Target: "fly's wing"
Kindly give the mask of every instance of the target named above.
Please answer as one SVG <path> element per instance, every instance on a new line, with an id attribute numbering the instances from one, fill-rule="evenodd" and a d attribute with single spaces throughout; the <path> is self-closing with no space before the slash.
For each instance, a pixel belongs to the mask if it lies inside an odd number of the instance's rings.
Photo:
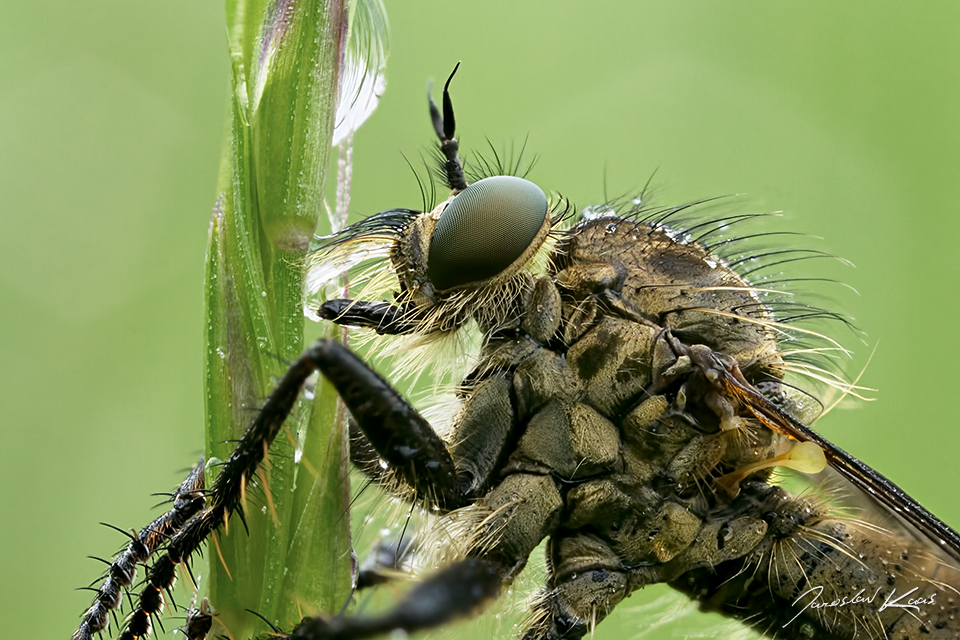
<path id="1" fill-rule="evenodd" d="M 804 424 L 812 424 L 821 417 L 824 412 L 823 402 L 815 396 L 801 388 L 790 384 L 782 380 L 762 380 L 751 385 L 773 407 L 783 413 L 789 414 Z"/>
<path id="2" fill-rule="evenodd" d="M 931 513 L 897 485 L 877 471 L 821 436 L 791 413 L 788 406 L 779 406 L 760 390 L 745 380 L 736 367 L 725 366 L 718 358 L 717 369 L 724 371 L 720 383 L 728 394 L 735 398 L 751 412 L 761 423 L 776 432 L 798 442 L 810 442 L 820 448 L 831 468 L 865 494 L 888 509 L 897 517 L 908 523 L 930 540 L 934 547 L 960 564 L 960 534 Z"/>

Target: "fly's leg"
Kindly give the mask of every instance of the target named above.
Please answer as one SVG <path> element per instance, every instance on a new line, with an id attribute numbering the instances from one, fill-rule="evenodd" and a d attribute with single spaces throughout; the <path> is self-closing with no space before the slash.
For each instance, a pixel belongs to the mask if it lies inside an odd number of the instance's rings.
<path id="1" fill-rule="evenodd" d="M 546 589 L 534 608 L 534 622 L 523 636 L 523 640 L 578 640 L 590 632 L 629 593 L 627 574 L 621 568 L 621 561 L 605 542 L 589 533 L 551 539 L 547 553 L 550 575 Z"/>
<path id="2" fill-rule="evenodd" d="M 665 502 L 640 524 L 623 522 L 629 532 L 622 537 L 603 535 L 589 529 L 563 533 L 552 538 L 548 551 L 548 566 L 550 573 L 547 588 L 535 609 L 534 622 L 524 636 L 524 640 L 578 640 L 588 634 L 630 593 L 647 585 L 668 582 L 701 566 L 707 571 L 717 564 L 740 558 L 757 548 L 767 531 L 767 524 L 750 514 L 757 506 L 752 496 L 743 496 L 735 507 L 727 512 L 702 521 L 678 503 Z M 630 554 L 630 563 L 622 555 L 623 551 Z"/>
<path id="3" fill-rule="evenodd" d="M 530 554 L 540 542 L 556 528 L 563 505 L 563 501 L 554 481 L 550 476 L 526 473 L 515 473 L 508 476 L 485 496 L 480 506 L 489 513 L 475 531 L 467 552 L 470 556 L 480 556 L 499 566 L 504 579 L 511 580 L 523 569 Z"/>
<path id="4" fill-rule="evenodd" d="M 430 628 L 476 612 L 487 602 L 497 597 L 502 586 L 512 580 L 523 568 L 529 555 L 542 539 L 555 528 L 562 508 L 562 499 L 553 479 L 543 475 L 516 473 L 508 476 L 474 507 L 482 519 L 462 544 L 466 557 L 425 578 L 391 609 L 380 615 L 305 618 L 288 637 L 292 640 L 359 640 L 398 630 L 409 632 Z"/>
<path id="5" fill-rule="evenodd" d="M 204 465 L 202 459 L 193 468 L 171 497 L 173 508 L 157 518 L 134 535 L 128 534 L 131 540 L 127 547 L 111 563 L 106 577 L 100 587 L 95 590 L 97 595 L 93 603 L 85 613 L 80 625 L 71 640 L 89 640 L 96 634 L 101 633 L 107 628 L 109 615 L 119 607 L 123 590 L 130 588 L 135 579 L 137 564 L 146 563 L 152 555 L 168 537 L 180 529 L 183 524 L 204 506 Z"/>
<path id="6" fill-rule="evenodd" d="M 466 500 L 457 483 L 457 476 L 453 461 L 445 445 L 426 420 L 392 387 L 347 348 L 334 341 L 321 340 L 308 350 L 318 369 L 334 385 L 353 417 L 358 429 L 363 433 L 372 448 L 420 498 L 436 504 L 443 509 L 452 509 L 465 506 Z"/>
<path id="7" fill-rule="evenodd" d="M 148 635 L 152 629 L 151 618 L 162 610 L 163 603 L 162 592 L 172 588 L 176 577 L 176 567 L 182 563 L 186 564 L 210 535 L 227 521 L 231 514 L 236 513 L 243 518 L 242 503 L 246 485 L 256 474 L 265 455 L 296 402 L 304 383 L 318 367 L 317 361 L 324 344 L 321 340 L 299 357 L 290 367 L 260 409 L 253 421 L 243 433 L 236 447 L 222 467 L 208 494 L 207 506 L 188 520 L 167 542 L 164 552 L 148 569 L 145 584 L 138 595 L 136 604 L 128 619 L 119 640 L 134 640 Z"/>
<path id="8" fill-rule="evenodd" d="M 419 583 L 393 608 L 383 614 L 374 616 L 341 616 L 330 619 L 319 617 L 305 618 L 287 638 L 294 640 L 357 640 L 385 634 L 395 630 L 410 632 L 433 627 L 473 613 L 486 601 L 496 598 L 500 590 L 502 579 L 497 567 L 492 563 L 476 558 L 470 558 L 453 564 Z"/>
<path id="9" fill-rule="evenodd" d="M 548 589 L 537 608 L 537 619 L 525 635 L 523 640 L 578 640 L 588 633 L 613 610 L 618 603 L 634 591 L 650 584 L 667 582 L 693 568 L 711 567 L 718 563 L 741 557 L 756 548 L 767 529 L 760 519 L 743 516 L 703 523 L 692 538 L 683 536 L 684 549 L 666 562 L 645 562 L 628 568 L 606 542 L 598 536 L 586 533 L 561 538 L 551 543 L 550 558 L 551 575 Z"/>
<path id="10" fill-rule="evenodd" d="M 177 564 L 188 562 L 210 534 L 224 524 L 232 513 L 242 514 L 242 498 L 245 486 L 257 472 L 267 450 L 272 443 L 292 409 L 306 380 L 318 369 L 332 382 L 377 453 L 421 496 L 448 508 L 462 506 L 464 499 L 458 489 L 453 462 L 443 443 L 426 422 L 400 395 L 345 347 L 333 341 L 320 340 L 304 352 L 291 366 L 270 395 L 222 468 L 209 493 L 207 506 L 187 521 L 168 541 L 164 554 L 151 565 L 137 604 L 129 618 L 121 640 L 133 640 L 151 633 L 151 617 L 162 609 L 162 592 L 171 588 L 175 579 Z"/>

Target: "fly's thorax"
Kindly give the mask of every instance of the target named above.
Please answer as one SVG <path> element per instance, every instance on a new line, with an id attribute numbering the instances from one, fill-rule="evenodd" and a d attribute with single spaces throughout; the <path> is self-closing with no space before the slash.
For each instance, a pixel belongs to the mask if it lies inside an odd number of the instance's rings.
<path id="1" fill-rule="evenodd" d="M 623 306 L 658 327 L 671 330 L 686 344 L 703 344 L 718 352 L 734 357 L 745 373 L 756 366 L 769 374 L 778 375 L 782 363 L 772 315 L 763 303 L 758 290 L 706 248 L 665 227 L 613 217 L 604 217 L 583 222 L 571 232 L 560 246 L 555 261 L 561 270 L 558 277 L 577 282 L 569 289 L 575 297 L 589 285 L 613 287 Z M 590 321 L 590 309 L 588 304 L 577 307 L 581 323 Z"/>
<path id="2" fill-rule="evenodd" d="M 678 492 L 693 491 L 705 480 L 775 456 L 780 438 L 719 395 L 711 382 L 696 372 L 668 389 L 668 395 L 650 394 L 664 371 L 678 360 L 665 336 L 681 334 L 693 344 L 715 349 L 742 366 L 746 374 L 776 387 L 768 392 L 786 393 L 779 383 L 780 371 L 770 362 L 779 362 L 779 347 L 767 328 L 714 312 L 733 314 L 733 308 L 747 300 L 757 304 L 756 295 L 743 278 L 721 265 L 702 246 L 681 244 L 662 231 L 618 218 L 588 222 L 571 231 L 554 253 L 555 272 L 529 281 L 522 293 L 510 298 L 516 307 L 508 315 L 500 311 L 501 326 L 511 330 L 488 337 L 474 373 L 463 382 L 466 393 L 490 375 L 508 378 L 518 429 L 540 423 L 539 413 L 546 411 L 557 420 L 556 441 L 566 441 L 563 425 L 578 424 L 581 405 L 620 428 L 631 449 L 646 460 L 632 471 L 641 482 L 658 475 L 670 478 Z M 564 477 L 569 464 L 570 446 L 551 463 L 531 448 L 517 459 L 541 472 L 550 467 Z M 666 424 L 677 438 L 672 442 L 648 434 Z M 724 420 L 734 423 L 744 413 L 741 428 L 731 431 L 721 428 Z M 653 417 L 635 418 L 656 402 L 662 403 Z M 593 461 L 607 458 L 598 453 L 587 466 L 597 473 Z M 702 309 L 698 317 L 687 309 L 696 305 Z M 695 284 L 680 286 L 686 277 Z"/>

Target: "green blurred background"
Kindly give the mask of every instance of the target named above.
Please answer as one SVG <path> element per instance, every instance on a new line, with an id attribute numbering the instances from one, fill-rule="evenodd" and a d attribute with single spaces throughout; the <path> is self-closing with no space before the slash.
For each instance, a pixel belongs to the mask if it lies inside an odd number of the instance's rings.
<path id="1" fill-rule="evenodd" d="M 826 435 L 888 475 L 949 523 L 960 527 L 957 396 L 960 336 L 956 330 L 959 220 L 956 211 L 960 140 L 960 4 L 846 1 L 576 2 L 453 2 L 388 0 L 392 42 L 386 96 L 356 140 L 352 210 L 357 216 L 396 206 L 420 207 L 419 190 L 400 153 L 415 158 L 433 143 L 424 100 L 428 77 L 442 81 L 458 59 L 464 62 L 453 89 L 463 151 L 524 141 L 541 158 L 530 178 L 584 205 L 617 194 L 639 188 L 656 169 L 659 203 L 680 203 L 698 197 L 739 193 L 745 210 L 784 210 L 769 226 L 824 237 L 804 244 L 835 252 L 858 266 L 796 264 L 789 274 L 828 273 L 857 288 L 859 297 L 838 287 L 823 290 L 868 333 L 867 344 L 838 326 L 833 333 L 857 351 L 854 373 L 880 343 L 863 382 L 878 389 L 878 401 L 835 413 L 818 425 Z M 97 522 L 135 528 L 153 517 L 151 492 L 171 489 L 202 450 L 202 288 L 203 254 L 226 109 L 228 71 L 222 5 L 214 0 L 35 2 L 0 1 L 0 314 L 0 387 L 4 445 L 0 450 L 0 613 L 6 637 L 68 637 L 91 594 L 73 591 L 102 570 L 87 554 L 108 556 L 123 540 Z M 663 590 L 632 597 L 599 631 L 598 639 L 722 634 L 695 615 L 651 629 L 663 617 L 640 606 Z M 479 625 L 481 636 L 497 625 L 489 620 Z"/>

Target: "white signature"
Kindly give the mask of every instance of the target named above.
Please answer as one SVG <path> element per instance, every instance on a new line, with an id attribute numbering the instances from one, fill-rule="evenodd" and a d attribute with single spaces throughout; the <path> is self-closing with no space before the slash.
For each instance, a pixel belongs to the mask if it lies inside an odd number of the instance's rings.
<path id="1" fill-rule="evenodd" d="M 875 591 L 873 595 L 868 597 L 864 596 L 865 589 L 862 589 L 852 597 L 844 596 L 828 602 L 820 599 L 825 587 L 818 585 L 801 594 L 793 603 L 794 607 L 806 596 L 813 594 L 811 599 L 796 615 L 782 626 L 787 626 L 808 609 L 818 609 L 841 608 L 851 605 L 865 603 L 874 603 L 880 588 Z M 908 598 L 920 588 L 915 587 L 897 598 L 895 589 L 888 595 L 880 606 L 878 611 L 881 612 L 889 608 L 897 608 L 919 610 L 920 605 L 935 605 L 936 592 L 927 597 Z"/>

